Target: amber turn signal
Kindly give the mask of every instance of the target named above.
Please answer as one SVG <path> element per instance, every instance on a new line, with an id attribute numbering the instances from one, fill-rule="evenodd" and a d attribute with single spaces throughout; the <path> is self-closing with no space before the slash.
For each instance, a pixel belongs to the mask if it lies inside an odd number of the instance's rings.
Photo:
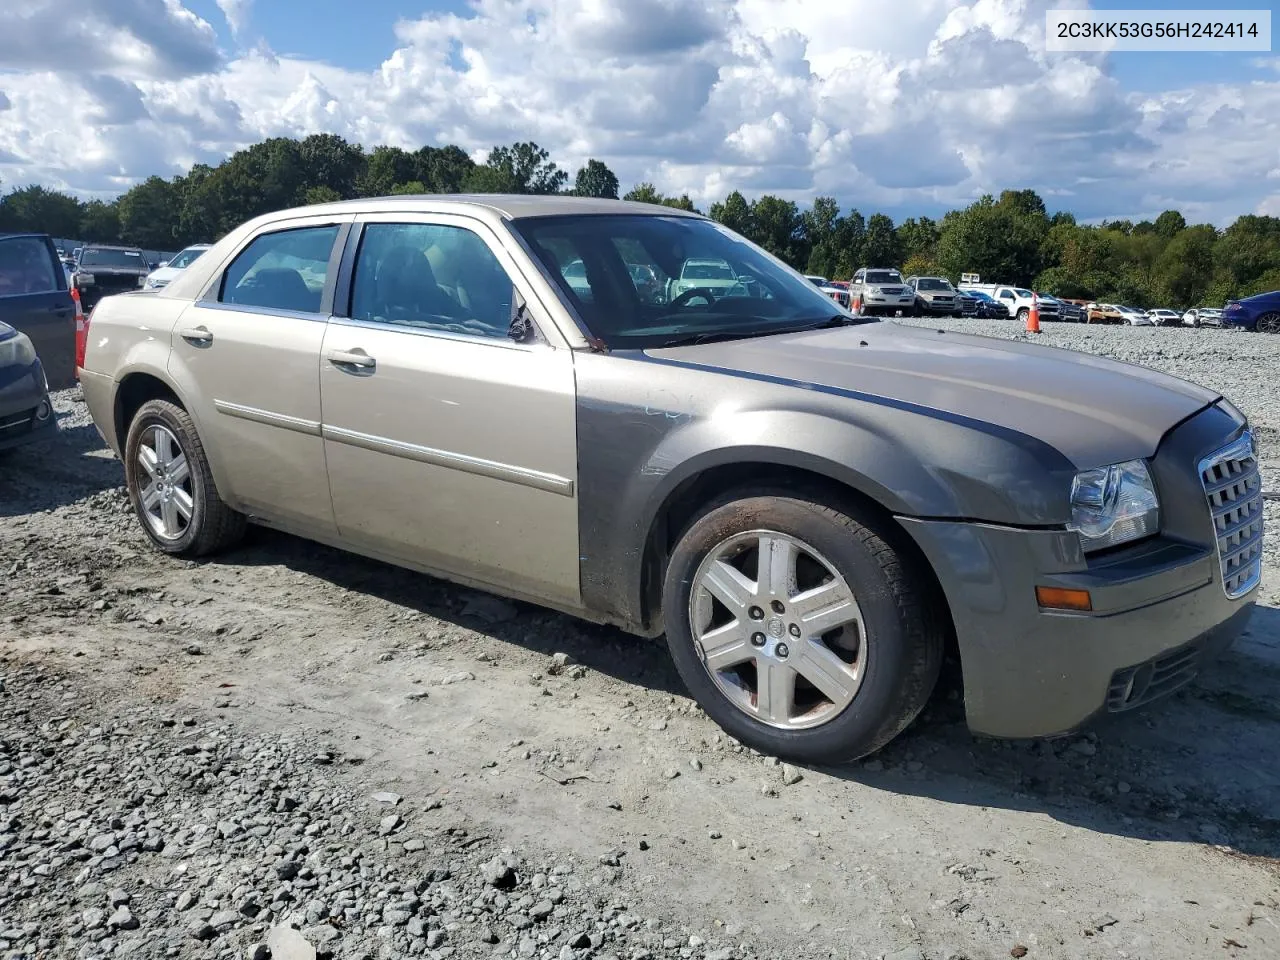
<path id="1" fill-rule="evenodd" d="M 1057 609 L 1077 611 L 1092 611 L 1091 597 L 1087 590 L 1070 589 L 1038 586 L 1036 590 L 1037 601 L 1040 607 L 1050 609 Z"/>

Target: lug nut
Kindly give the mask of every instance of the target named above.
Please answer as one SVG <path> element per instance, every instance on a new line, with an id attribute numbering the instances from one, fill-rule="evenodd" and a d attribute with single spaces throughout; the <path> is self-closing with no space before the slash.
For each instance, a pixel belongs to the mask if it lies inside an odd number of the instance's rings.
<path id="1" fill-rule="evenodd" d="M 776 655 L 781 659 L 786 659 L 789 655 L 789 647 L 784 643 L 779 643 L 775 649 Z"/>
<path id="2" fill-rule="evenodd" d="M 764 616 L 764 612 L 760 607 L 752 606 L 748 612 L 749 617 L 754 620 L 761 620 Z"/>
<path id="3" fill-rule="evenodd" d="M 785 608 L 782 602 L 774 600 L 771 605 L 774 612 L 780 614 L 784 612 Z"/>
<path id="4" fill-rule="evenodd" d="M 789 627 L 789 631 L 792 637 L 800 637 L 801 633 L 800 629 L 798 625 L 792 622 Z"/>
<path id="5" fill-rule="evenodd" d="M 758 647 L 763 647 L 766 642 L 765 634 L 756 632 L 752 634 L 750 641 L 753 646 Z"/>

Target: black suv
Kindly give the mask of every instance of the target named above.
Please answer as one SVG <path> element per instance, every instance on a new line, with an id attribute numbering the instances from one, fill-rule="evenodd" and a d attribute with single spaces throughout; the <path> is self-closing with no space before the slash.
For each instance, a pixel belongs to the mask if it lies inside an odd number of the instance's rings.
<path id="1" fill-rule="evenodd" d="M 80 294 L 82 306 L 87 314 L 102 297 L 118 293 L 140 289 L 153 267 L 140 249 L 133 247 L 98 245 L 87 245 L 82 250 L 73 281 Z"/>

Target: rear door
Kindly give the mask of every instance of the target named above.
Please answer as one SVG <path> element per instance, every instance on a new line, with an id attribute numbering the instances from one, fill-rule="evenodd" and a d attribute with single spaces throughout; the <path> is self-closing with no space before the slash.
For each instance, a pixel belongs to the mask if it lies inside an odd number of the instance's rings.
<path id="1" fill-rule="evenodd" d="M 350 218 L 330 216 L 273 223 L 254 236 L 226 265 L 200 298 L 183 312 L 174 331 L 169 366 L 175 381 L 182 385 L 224 488 L 219 490 L 237 509 L 297 532 L 326 536 L 335 533 L 320 432 L 319 357 L 332 302 L 337 265 Z"/>
<path id="2" fill-rule="evenodd" d="M 30 338 L 43 365 L 51 389 L 59 389 L 74 384 L 75 340 L 74 305 L 66 285 L 65 275 L 50 239 L 37 235 L 0 236 L 0 320 L 12 326 Z"/>

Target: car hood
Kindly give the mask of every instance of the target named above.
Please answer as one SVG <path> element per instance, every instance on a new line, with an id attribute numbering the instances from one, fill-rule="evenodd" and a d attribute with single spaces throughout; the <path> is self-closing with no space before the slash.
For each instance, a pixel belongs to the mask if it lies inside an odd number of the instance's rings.
<path id="1" fill-rule="evenodd" d="M 162 267 L 151 271 L 147 276 L 147 280 L 162 280 L 171 281 L 182 272 L 181 268 L 167 267 Z"/>
<path id="2" fill-rule="evenodd" d="M 1156 371 L 1084 353 L 1012 340 L 959 334 L 890 323 L 876 324 L 647 351 L 652 357 L 850 393 L 854 397 L 881 398 L 980 421 L 1037 438 L 1055 448 L 1080 469 L 1153 455 L 1166 431 L 1220 398 L 1218 393 Z"/>

